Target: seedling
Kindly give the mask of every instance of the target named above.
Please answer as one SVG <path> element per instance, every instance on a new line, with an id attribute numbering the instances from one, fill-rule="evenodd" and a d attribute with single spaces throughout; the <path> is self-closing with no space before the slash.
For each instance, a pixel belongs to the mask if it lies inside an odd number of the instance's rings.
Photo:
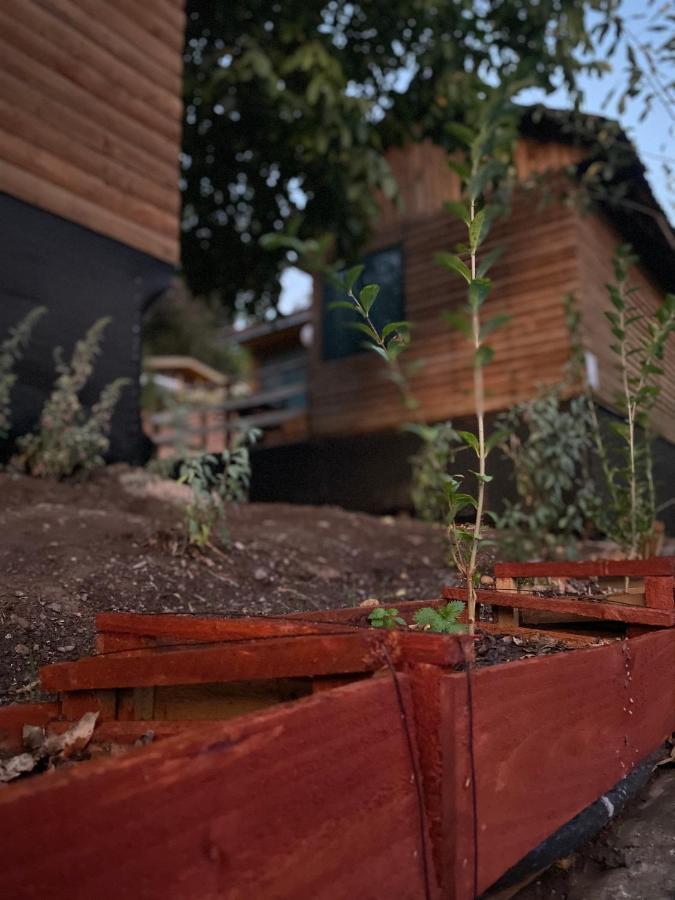
<path id="1" fill-rule="evenodd" d="M 425 630 L 441 634 L 454 634 L 467 632 L 467 625 L 458 621 L 465 609 L 465 604 L 461 601 L 449 601 L 445 607 L 438 608 L 426 607 L 419 610 L 414 614 L 414 623 Z"/>
<path id="2" fill-rule="evenodd" d="M 398 626 L 406 626 L 405 620 L 398 615 L 398 610 L 393 608 L 388 609 L 384 607 L 377 607 L 368 615 L 368 620 L 371 626 L 375 628 L 394 629 Z"/>

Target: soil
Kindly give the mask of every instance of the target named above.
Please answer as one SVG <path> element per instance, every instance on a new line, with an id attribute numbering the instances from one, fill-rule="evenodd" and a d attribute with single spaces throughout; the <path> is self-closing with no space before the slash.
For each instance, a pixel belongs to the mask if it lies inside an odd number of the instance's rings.
<path id="1" fill-rule="evenodd" d="M 520 638 L 514 636 L 481 632 L 478 628 L 478 635 L 475 646 L 475 666 L 480 667 L 510 661 L 572 650 L 576 646 L 548 636 Z"/>
<path id="2" fill-rule="evenodd" d="M 658 770 L 648 787 L 625 808 L 621 814 L 586 845 L 573 855 L 557 863 L 517 894 L 518 900 L 674 900 L 675 890 L 675 768 Z"/>
<path id="3" fill-rule="evenodd" d="M 444 529 L 405 518 L 376 517 L 329 507 L 253 504 L 228 509 L 229 544 L 217 540 L 206 553 L 184 551 L 181 522 L 185 488 L 124 466 L 112 466 L 82 483 L 61 483 L 6 474 L 0 474 L 0 702 L 36 699 L 38 668 L 46 663 L 76 658 L 93 652 L 93 617 L 100 611 L 185 612 L 200 614 L 278 614 L 357 605 L 372 596 L 386 602 L 440 597 L 442 585 L 454 583 L 448 568 Z"/>

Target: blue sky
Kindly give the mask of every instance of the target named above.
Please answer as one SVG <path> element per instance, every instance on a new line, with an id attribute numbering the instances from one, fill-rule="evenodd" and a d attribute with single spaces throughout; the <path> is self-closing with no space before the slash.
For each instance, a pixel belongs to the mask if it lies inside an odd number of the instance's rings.
<path id="1" fill-rule="evenodd" d="M 675 194 L 669 186 L 663 168 L 663 160 L 669 160 L 675 168 L 675 143 L 667 128 L 671 122 L 662 104 L 655 103 L 650 114 L 643 122 L 639 121 L 641 107 L 640 102 L 628 105 L 623 115 L 619 116 L 616 106 L 616 99 L 607 104 L 606 99 L 610 90 L 618 81 L 622 83 L 622 72 L 625 62 L 623 51 L 611 62 L 615 70 L 599 78 L 584 77 L 581 84 L 585 97 L 583 105 L 584 111 L 617 119 L 634 142 L 647 172 L 647 177 L 657 199 L 670 219 L 671 224 L 675 224 Z M 630 24 L 632 32 L 638 36 L 644 32 L 648 20 L 656 21 L 655 17 L 662 17 L 666 11 L 675 14 L 675 0 L 664 2 L 645 0 L 624 0 L 621 7 L 622 14 Z M 309 304 L 311 293 L 311 279 L 297 269 L 291 268 L 284 273 L 280 309 L 285 314 Z M 519 101 L 527 104 L 541 102 L 552 107 L 565 108 L 571 105 L 563 90 L 548 96 L 540 91 L 529 91 L 518 97 Z M 664 73 L 664 81 L 675 81 L 675 71 Z"/>

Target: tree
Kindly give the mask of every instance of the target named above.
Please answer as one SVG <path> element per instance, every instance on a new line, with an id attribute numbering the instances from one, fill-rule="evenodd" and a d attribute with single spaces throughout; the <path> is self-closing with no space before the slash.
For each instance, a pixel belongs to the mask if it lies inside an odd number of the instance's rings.
<path id="1" fill-rule="evenodd" d="M 583 15 L 590 8 L 607 15 L 617 7 L 617 0 L 541 0 L 536 5 L 525 0 L 385 0 L 347 3 L 336 0 L 238 0 L 208 3 L 187 0 L 185 91 L 183 264 L 188 285 L 196 294 L 217 296 L 226 307 L 260 313 L 277 302 L 280 270 L 287 260 L 285 249 L 269 252 L 258 244 L 262 234 L 290 230 L 300 239 L 333 233 L 338 255 L 353 256 L 366 238 L 377 207 L 378 190 L 394 197 L 396 186 L 382 154 L 388 145 L 426 136 L 453 148 L 446 123 L 466 118 L 468 108 L 482 101 L 484 86 L 506 80 L 552 89 L 562 83 L 573 91 L 580 70 L 601 66 L 587 60 L 593 48 Z"/>

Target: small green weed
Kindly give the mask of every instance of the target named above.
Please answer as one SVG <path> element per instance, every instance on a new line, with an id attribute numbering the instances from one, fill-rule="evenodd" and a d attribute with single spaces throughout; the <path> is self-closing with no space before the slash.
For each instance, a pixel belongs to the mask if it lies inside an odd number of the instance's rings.
<path id="1" fill-rule="evenodd" d="M 393 608 L 388 609 L 384 607 L 377 607 L 368 615 L 368 620 L 371 626 L 375 628 L 394 629 L 398 626 L 406 626 L 405 620 L 398 615 L 398 610 Z"/>
<path id="2" fill-rule="evenodd" d="M 449 601 L 445 607 L 438 608 L 426 607 L 419 610 L 414 614 L 414 622 L 423 629 L 442 634 L 452 634 L 467 632 L 467 625 L 457 621 L 465 609 L 465 604 L 461 601 Z"/>

